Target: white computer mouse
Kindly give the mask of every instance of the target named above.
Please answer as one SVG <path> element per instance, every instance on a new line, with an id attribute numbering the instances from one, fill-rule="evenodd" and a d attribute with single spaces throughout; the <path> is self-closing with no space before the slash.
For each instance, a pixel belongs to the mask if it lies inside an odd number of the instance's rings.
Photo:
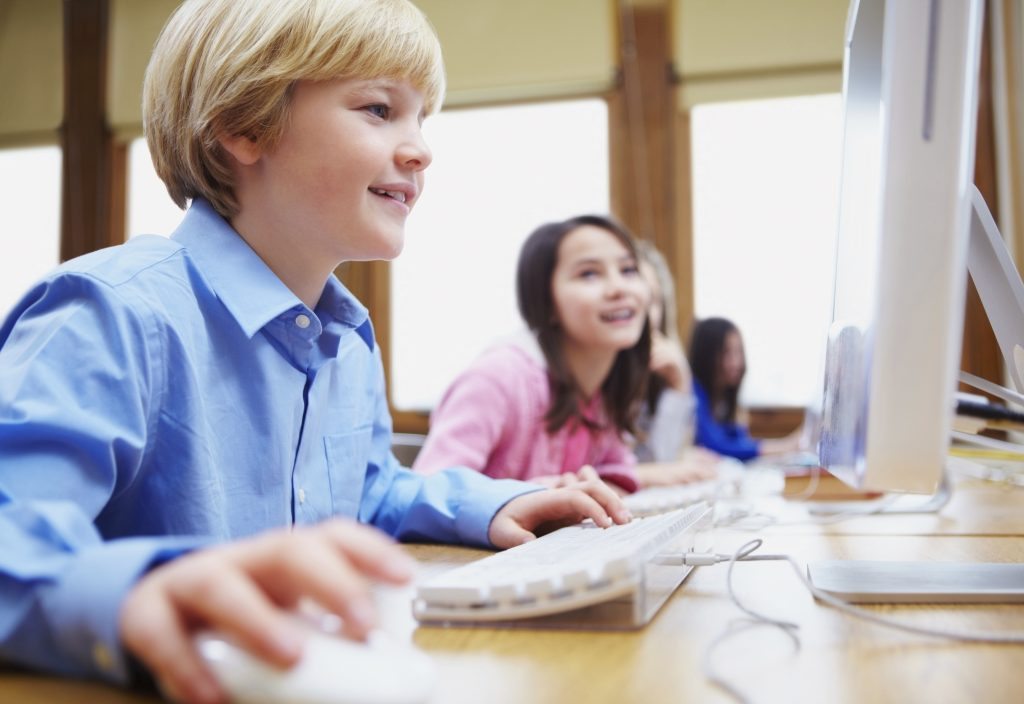
<path id="1" fill-rule="evenodd" d="M 220 635 L 212 632 L 202 632 L 196 636 L 196 643 L 200 653 L 233 701 L 243 704 L 263 704 L 286 702 L 297 704 L 421 704 L 431 697 L 436 679 L 435 668 L 430 657 L 410 644 L 403 644 L 383 632 L 373 632 L 365 643 L 310 628 L 302 658 L 292 669 L 280 670 L 259 659 Z"/>

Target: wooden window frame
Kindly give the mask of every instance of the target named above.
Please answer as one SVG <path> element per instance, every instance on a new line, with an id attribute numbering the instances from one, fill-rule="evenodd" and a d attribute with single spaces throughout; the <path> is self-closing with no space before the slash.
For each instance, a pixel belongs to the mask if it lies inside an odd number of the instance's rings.
<path id="1" fill-rule="evenodd" d="M 640 237 L 651 240 L 665 256 L 677 281 L 679 330 L 688 331 L 694 316 L 690 114 L 676 109 L 679 80 L 672 70 L 669 0 L 647 0 L 640 4 L 618 1 L 620 74 L 616 87 L 607 96 L 609 111 L 610 194 L 613 213 Z M 108 44 L 109 0 L 64 0 L 65 61 L 65 116 L 60 133 L 63 151 L 61 253 L 62 261 L 125 240 L 127 145 L 115 139 L 105 117 Z M 390 267 L 387 262 L 353 262 L 340 266 L 337 274 L 370 311 L 387 374 L 391 361 Z M 993 212 L 998 212 L 989 37 L 986 23 L 983 53 L 975 180 Z M 1003 361 L 976 292 L 967 301 L 964 335 L 963 368 L 986 378 L 1001 380 Z M 426 433 L 428 414 L 391 409 L 396 432 Z M 770 409 L 777 417 L 786 415 L 778 409 Z"/>

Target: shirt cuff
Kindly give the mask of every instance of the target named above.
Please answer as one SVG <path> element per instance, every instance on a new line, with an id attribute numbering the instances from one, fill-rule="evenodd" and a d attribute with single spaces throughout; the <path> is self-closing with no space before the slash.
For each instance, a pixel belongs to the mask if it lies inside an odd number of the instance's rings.
<path id="1" fill-rule="evenodd" d="M 494 516 L 509 502 L 518 496 L 545 489 L 535 484 L 509 479 L 493 479 L 475 472 L 467 471 L 466 481 L 460 493 L 459 505 L 455 517 L 455 529 L 461 543 L 495 549 L 489 538 L 489 529 Z"/>
<path id="2" fill-rule="evenodd" d="M 71 562 L 58 583 L 42 592 L 42 602 L 62 659 L 84 675 L 95 676 L 124 685 L 128 684 L 130 671 L 126 654 L 121 646 L 119 629 L 120 609 L 128 592 L 145 571 L 207 543 L 202 538 L 140 538 L 109 541 L 83 550 Z"/>

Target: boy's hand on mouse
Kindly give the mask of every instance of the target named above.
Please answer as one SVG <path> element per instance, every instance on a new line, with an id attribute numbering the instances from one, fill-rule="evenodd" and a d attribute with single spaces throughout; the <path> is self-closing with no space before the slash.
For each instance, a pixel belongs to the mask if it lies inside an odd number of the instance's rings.
<path id="1" fill-rule="evenodd" d="M 345 635 L 362 640 L 375 624 L 376 616 L 370 594 L 369 579 L 401 584 L 413 577 L 413 562 L 387 535 L 346 520 L 333 520 L 316 526 L 269 532 L 256 537 L 192 552 L 158 567 L 141 578 L 128 594 L 120 610 L 120 634 L 123 644 L 153 673 L 163 690 L 175 699 L 192 702 L 224 702 L 224 693 L 194 648 L 192 637 L 196 630 L 211 629 L 226 635 L 262 659 L 282 668 L 292 665 L 301 657 L 303 633 L 289 614 L 305 597 L 343 618 Z"/>
<path id="2" fill-rule="evenodd" d="M 615 523 L 628 523 L 632 517 L 615 491 L 599 477 L 593 467 L 585 466 L 576 475 L 578 481 L 567 486 L 520 495 L 507 503 L 493 518 L 487 535 L 494 546 L 501 548 L 510 548 L 536 538 L 537 533 L 547 532 L 556 528 L 578 523 L 587 518 L 593 519 L 598 526 L 607 527 Z"/>

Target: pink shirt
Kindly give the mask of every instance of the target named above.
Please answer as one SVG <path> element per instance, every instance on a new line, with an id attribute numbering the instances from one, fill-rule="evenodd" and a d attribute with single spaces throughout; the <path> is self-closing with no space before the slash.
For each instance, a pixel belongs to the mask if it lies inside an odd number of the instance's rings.
<path id="1" fill-rule="evenodd" d="M 465 466 L 495 478 L 511 478 L 526 480 L 536 477 L 576 471 L 586 464 L 592 465 L 603 478 L 629 491 L 637 490 L 635 458 L 616 429 L 608 423 L 599 397 L 595 397 L 583 410 L 585 415 L 608 429 L 593 431 L 571 421 L 552 435 L 546 431 L 544 416 L 550 406 L 551 396 L 545 363 L 536 342 L 523 344 L 511 343 L 493 347 L 485 352 L 453 382 L 432 414 L 430 433 L 413 466 L 414 471 L 431 474 L 453 466 Z"/>

